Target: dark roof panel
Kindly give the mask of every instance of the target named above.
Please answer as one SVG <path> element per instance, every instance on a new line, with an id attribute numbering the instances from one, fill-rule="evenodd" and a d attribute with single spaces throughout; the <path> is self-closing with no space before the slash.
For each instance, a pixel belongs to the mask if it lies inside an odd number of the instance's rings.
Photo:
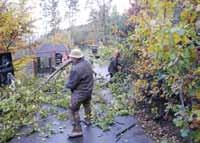
<path id="1" fill-rule="evenodd" d="M 42 45 L 38 48 L 35 50 L 36 56 L 41 57 L 45 56 L 46 57 L 51 57 L 53 53 L 64 53 L 70 51 L 63 45 L 57 45 L 49 44 L 45 44 L 43 45 Z"/>

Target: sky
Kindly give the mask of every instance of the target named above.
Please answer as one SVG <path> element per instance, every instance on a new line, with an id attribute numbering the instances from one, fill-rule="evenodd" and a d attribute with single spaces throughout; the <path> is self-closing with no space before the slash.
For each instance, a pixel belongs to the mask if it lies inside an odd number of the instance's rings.
<path id="1" fill-rule="evenodd" d="M 42 10 L 39 5 L 40 5 L 40 0 L 30 0 L 30 5 L 34 7 L 31 12 L 32 14 L 33 19 L 38 19 L 34 24 L 35 28 L 34 29 L 35 35 L 39 36 L 45 34 L 46 30 L 45 21 L 43 17 L 42 16 Z M 85 7 L 86 5 L 87 0 L 79 0 L 79 7 L 80 11 L 77 14 L 77 19 L 74 25 L 80 25 L 88 23 L 89 15 L 90 10 Z M 119 13 L 121 14 L 129 8 L 129 0 L 113 0 L 111 5 L 116 7 Z M 59 8 L 60 14 L 62 18 L 64 17 L 64 13 L 61 12 L 64 11 L 65 8 L 64 3 L 62 0 L 60 0 Z M 68 27 L 68 23 L 67 22 L 63 20 L 60 25 L 61 30 L 62 29 L 66 29 Z"/>

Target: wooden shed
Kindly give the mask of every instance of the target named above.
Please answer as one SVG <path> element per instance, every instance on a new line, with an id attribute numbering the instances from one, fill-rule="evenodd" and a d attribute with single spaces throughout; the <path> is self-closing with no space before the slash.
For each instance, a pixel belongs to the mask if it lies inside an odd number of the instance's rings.
<path id="1" fill-rule="evenodd" d="M 45 45 L 38 46 L 40 47 L 36 49 L 35 48 L 34 54 L 35 52 L 36 60 L 34 64 L 34 70 L 36 75 L 39 74 L 52 73 L 55 69 L 55 67 L 60 65 L 62 62 L 64 57 L 68 56 L 70 50 L 63 45 L 43 44 Z"/>

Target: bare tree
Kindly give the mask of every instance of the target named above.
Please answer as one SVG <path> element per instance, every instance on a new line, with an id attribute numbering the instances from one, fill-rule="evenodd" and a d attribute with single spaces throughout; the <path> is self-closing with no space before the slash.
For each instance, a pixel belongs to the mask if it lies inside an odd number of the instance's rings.
<path id="1" fill-rule="evenodd" d="M 108 26 L 109 14 L 111 6 L 112 0 L 87 0 L 86 4 L 86 8 L 87 8 L 91 9 L 90 14 L 90 21 L 92 21 L 96 23 L 96 27 L 95 25 L 96 32 L 102 32 L 103 34 L 103 36 L 101 40 L 104 42 L 106 42 L 108 37 L 107 38 L 108 32 L 108 28 L 107 30 Z"/>
<path id="2" fill-rule="evenodd" d="M 60 14 L 58 8 L 59 0 L 41 0 L 41 4 L 40 4 L 42 8 L 43 12 L 43 16 L 46 20 L 47 23 L 45 24 L 48 24 L 49 24 L 50 30 L 50 32 L 53 36 L 59 28 L 60 23 L 61 21 Z M 46 28 L 47 28 L 49 27 L 46 25 Z M 46 33 L 48 30 L 46 29 Z"/>
<path id="3" fill-rule="evenodd" d="M 68 46 L 72 46 L 74 44 L 73 41 L 71 34 L 71 30 L 73 26 L 75 21 L 76 21 L 76 14 L 79 10 L 78 8 L 78 4 L 79 0 L 65 0 L 66 8 L 67 6 L 65 13 L 65 17 L 67 20 L 69 24 L 69 29 L 70 27 L 69 32 L 69 37 L 70 41 L 69 39 L 70 43 L 69 43 L 70 45 Z"/>
<path id="4" fill-rule="evenodd" d="M 69 26 L 72 26 L 74 23 L 76 19 L 75 17 L 77 12 L 79 11 L 78 6 L 78 4 L 79 0 L 65 0 L 66 6 L 67 8 L 65 12 L 65 16 L 69 21 Z"/>

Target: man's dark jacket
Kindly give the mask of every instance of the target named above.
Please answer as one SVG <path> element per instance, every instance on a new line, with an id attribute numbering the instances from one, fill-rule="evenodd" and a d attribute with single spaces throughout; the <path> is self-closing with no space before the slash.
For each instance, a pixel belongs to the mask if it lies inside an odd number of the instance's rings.
<path id="1" fill-rule="evenodd" d="M 91 66 L 85 59 L 81 59 L 78 63 L 72 65 L 72 68 L 70 74 L 69 79 L 66 85 L 66 87 L 70 89 L 72 92 L 73 93 L 72 96 L 76 96 L 76 98 L 86 99 L 90 97 L 92 93 L 94 80 L 93 79 L 93 71 Z"/>
<path id="2" fill-rule="evenodd" d="M 111 58 L 111 61 L 108 68 L 108 72 L 111 74 L 114 74 L 118 72 L 118 66 L 120 66 L 120 64 L 118 58 L 113 58 L 115 57 Z"/>

